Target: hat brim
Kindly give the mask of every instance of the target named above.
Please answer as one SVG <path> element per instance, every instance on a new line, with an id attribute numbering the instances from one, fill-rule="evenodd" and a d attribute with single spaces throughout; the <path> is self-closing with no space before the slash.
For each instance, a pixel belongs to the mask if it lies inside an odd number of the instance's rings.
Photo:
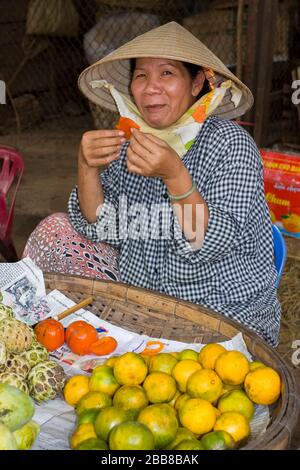
<path id="1" fill-rule="evenodd" d="M 231 99 L 231 92 L 227 90 L 222 102 L 216 109 L 213 114 L 229 120 L 243 115 L 253 104 L 253 96 L 250 90 L 201 42 L 181 26 L 173 22 L 150 31 L 136 38 L 117 49 L 112 53 L 90 66 L 81 73 L 78 80 L 78 85 L 83 94 L 92 102 L 113 112 L 117 112 L 117 108 L 111 94 L 107 88 L 92 88 L 90 82 L 97 80 L 105 80 L 123 94 L 131 97 L 130 90 L 131 73 L 130 66 L 130 59 L 142 57 L 164 58 L 192 63 L 204 68 L 213 70 L 219 83 L 228 79 L 233 81 L 235 85 L 242 93 L 239 104 L 235 106 Z"/>

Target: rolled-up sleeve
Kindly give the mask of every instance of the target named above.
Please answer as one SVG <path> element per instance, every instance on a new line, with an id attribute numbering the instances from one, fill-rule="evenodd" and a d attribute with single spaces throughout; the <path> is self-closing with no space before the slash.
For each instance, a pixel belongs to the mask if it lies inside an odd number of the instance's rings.
<path id="1" fill-rule="evenodd" d="M 200 193 L 206 201 L 209 211 L 209 218 L 208 225 L 201 248 L 194 250 L 181 232 L 182 236 L 173 241 L 173 249 L 181 256 L 191 263 L 198 263 L 215 262 L 225 257 L 231 252 L 238 242 L 258 194 L 262 184 L 262 169 L 259 155 L 254 145 L 246 137 L 232 145 L 224 146 L 222 164 L 213 172 Z M 181 231 L 178 220 L 174 218 L 175 233 Z"/>
<path id="2" fill-rule="evenodd" d="M 119 161 L 117 161 L 112 164 L 99 176 L 101 179 L 104 195 L 104 204 L 99 209 L 96 222 L 92 223 L 88 222 L 82 213 L 80 207 L 77 190 L 77 186 L 72 190 L 68 204 L 68 211 L 70 220 L 76 231 L 88 239 L 94 242 L 105 242 L 117 247 L 120 245 L 119 232 L 119 216 L 118 212 L 119 196 L 118 188 L 119 170 Z"/>

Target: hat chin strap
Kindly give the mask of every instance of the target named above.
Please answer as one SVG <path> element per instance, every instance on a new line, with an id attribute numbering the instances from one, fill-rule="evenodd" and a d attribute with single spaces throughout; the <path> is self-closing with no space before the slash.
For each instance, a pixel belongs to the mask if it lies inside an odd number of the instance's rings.
<path id="1" fill-rule="evenodd" d="M 161 129 L 153 128 L 146 123 L 138 109 L 131 99 L 116 90 L 114 86 L 110 84 L 105 80 L 94 80 L 89 83 L 92 88 L 100 88 L 104 87 L 108 89 L 113 97 L 120 115 L 121 116 L 116 128 L 125 131 L 126 138 L 129 139 L 131 135 L 131 127 L 139 128 L 143 132 L 150 133 L 162 139 L 176 151 L 178 155 L 182 158 L 194 142 L 206 118 L 210 116 L 221 103 L 227 91 L 230 90 L 231 94 L 231 100 L 236 108 L 240 102 L 242 97 L 242 91 L 238 89 L 231 80 L 224 81 L 218 87 L 213 89 L 198 100 L 181 116 L 179 120 L 167 128 Z"/>

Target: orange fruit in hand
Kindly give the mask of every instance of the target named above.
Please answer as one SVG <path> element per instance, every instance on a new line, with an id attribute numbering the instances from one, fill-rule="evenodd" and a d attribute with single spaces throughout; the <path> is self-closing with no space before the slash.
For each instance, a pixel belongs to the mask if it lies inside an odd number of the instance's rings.
<path id="1" fill-rule="evenodd" d="M 72 352 L 76 354 L 81 355 L 89 354 L 91 344 L 95 342 L 98 338 L 97 332 L 95 328 L 91 325 L 84 321 L 76 321 L 70 324 L 66 330 L 66 341 L 68 345 Z"/>
<path id="2" fill-rule="evenodd" d="M 44 345 L 48 351 L 53 351 L 63 345 L 65 338 L 64 328 L 62 324 L 58 321 L 54 319 L 50 318 L 42 321 L 38 323 L 34 329 L 38 342 Z"/>

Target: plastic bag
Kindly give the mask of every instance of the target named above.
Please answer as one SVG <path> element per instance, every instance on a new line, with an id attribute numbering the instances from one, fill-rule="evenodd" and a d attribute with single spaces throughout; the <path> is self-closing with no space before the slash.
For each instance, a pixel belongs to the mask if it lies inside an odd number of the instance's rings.
<path id="1" fill-rule="evenodd" d="M 77 11 L 71 0 L 30 0 L 28 8 L 26 24 L 26 33 L 31 34 L 57 36 L 65 36 L 70 37 L 78 35 L 79 27 L 79 16 Z"/>
<path id="2" fill-rule="evenodd" d="M 300 155 L 276 152 L 265 150 L 260 151 L 263 159 L 264 169 L 264 179 L 266 200 L 268 204 L 271 216 L 272 222 L 277 225 L 283 234 L 297 238 L 300 238 Z"/>

